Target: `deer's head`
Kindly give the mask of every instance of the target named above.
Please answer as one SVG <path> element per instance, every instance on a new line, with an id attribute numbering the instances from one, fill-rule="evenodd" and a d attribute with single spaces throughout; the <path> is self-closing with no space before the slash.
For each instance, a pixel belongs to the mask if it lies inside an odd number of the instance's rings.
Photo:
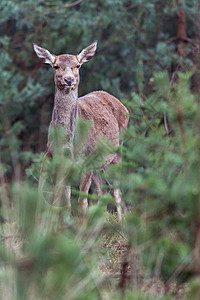
<path id="1" fill-rule="evenodd" d="M 54 68 L 55 72 L 55 77 L 54 75 L 55 83 L 56 87 L 61 90 L 65 89 L 67 91 L 73 90 L 78 87 L 79 81 L 79 70 L 82 64 L 86 62 L 92 58 L 95 53 L 97 46 L 97 42 L 95 42 L 90 45 L 82 50 L 78 55 L 74 55 L 64 54 L 56 56 L 48 51 L 48 50 L 38 46 L 39 45 L 33 44 L 35 52 L 40 59 L 45 63 L 50 64 Z"/>

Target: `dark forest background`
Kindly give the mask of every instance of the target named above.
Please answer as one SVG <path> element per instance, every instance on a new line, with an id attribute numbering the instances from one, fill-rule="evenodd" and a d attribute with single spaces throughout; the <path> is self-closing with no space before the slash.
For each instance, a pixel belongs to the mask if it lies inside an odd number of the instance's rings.
<path id="1" fill-rule="evenodd" d="M 2 299 L 120 299 L 199 299 L 200 251 L 200 106 L 200 0 L 86 0 L 68 1 L 60 0 L 38 1 L 1 0 L 0 7 L 0 188 L 1 201 L 2 243 L 0 254 L 2 283 Z M 95 90 L 105 90 L 124 102 L 130 113 L 129 127 L 123 137 L 124 145 L 120 150 L 122 162 L 106 171 L 106 177 L 119 180 L 124 202 L 124 216 L 123 229 L 118 226 L 115 216 L 105 212 L 100 204 L 94 205 L 84 226 L 79 225 L 80 220 L 66 215 L 61 225 L 58 213 L 43 205 L 37 189 L 41 158 L 46 149 L 47 136 L 53 105 L 54 92 L 53 71 L 49 66 L 41 63 L 33 50 L 33 42 L 55 54 L 76 54 L 95 40 L 99 41 L 95 57 L 81 68 L 80 96 Z M 77 187 L 80 176 L 79 172 L 84 163 L 80 158 L 75 166 L 67 161 L 66 178 Z M 54 174 L 55 165 L 62 164 L 62 160 L 48 165 L 48 173 Z M 102 201 L 105 205 L 113 201 L 111 196 L 103 195 Z M 100 147 L 95 155 L 104 153 L 104 147 Z M 78 190 L 72 197 L 77 198 Z M 52 188 L 48 182 L 48 190 Z"/>
<path id="2" fill-rule="evenodd" d="M 39 152 L 44 151 L 46 143 L 47 129 L 51 115 L 54 89 L 52 69 L 39 62 L 33 50 L 33 42 L 46 48 L 57 55 L 63 53 L 75 54 L 92 42 L 98 39 L 98 51 L 96 57 L 82 68 L 81 73 L 80 95 L 96 90 L 103 89 L 113 94 L 120 99 L 131 101 L 132 93 L 138 93 L 148 96 L 154 88 L 153 73 L 164 70 L 171 76 L 179 69 L 186 71 L 194 68 L 198 59 L 195 51 L 198 47 L 197 43 L 199 36 L 198 1 L 114 1 L 110 0 L 102 1 L 62 1 L 2 1 L 0 10 L 1 18 L 0 30 L 1 64 L 1 125 L 0 132 L 2 137 L 1 142 L 1 151 L 6 153 L 6 157 L 2 157 L 4 164 L 11 161 L 8 154 L 10 139 L 8 134 L 20 138 L 12 142 L 16 151 L 20 150 L 19 160 L 23 163 L 27 151 Z M 192 83 L 198 88 L 198 79 Z"/>

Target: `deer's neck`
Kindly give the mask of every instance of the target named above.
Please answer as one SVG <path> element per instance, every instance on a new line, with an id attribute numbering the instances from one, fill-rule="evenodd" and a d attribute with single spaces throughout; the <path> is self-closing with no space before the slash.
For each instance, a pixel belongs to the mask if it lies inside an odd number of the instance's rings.
<path id="1" fill-rule="evenodd" d="M 55 92 L 54 105 L 52 117 L 52 125 L 55 126 L 62 126 L 65 130 L 67 141 L 70 145 L 73 141 L 74 134 L 75 128 L 75 123 L 77 115 L 78 95 L 78 89 L 72 90 L 66 92 L 65 89 L 61 90 L 56 89 Z"/>

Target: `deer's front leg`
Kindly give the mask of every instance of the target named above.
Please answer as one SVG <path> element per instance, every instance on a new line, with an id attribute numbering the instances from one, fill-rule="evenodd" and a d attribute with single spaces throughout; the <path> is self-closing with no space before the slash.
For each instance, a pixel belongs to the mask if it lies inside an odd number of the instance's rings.
<path id="1" fill-rule="evenodd" d="M 121 196 L 121 192 L 119 186 L 119 184 L 116 180 L 114 183 L 114 198 L 116 205 L 117 209 L 117 213 L 119 224 L 122 225 L 122 209 L 121 205 L 122 203 Z"/>
<path id="2" fill-rule="evenodd" d="M 83 192 L 88 194 L 89 189 L 91 184 L 92 174 L 93 173 L 86 173 L 88 174 L 84 174 L 81 179 L 80 190 L 80 192 Z M 88 207 L 88 202 L 87 197 L 82 197 L 80 196 L 78 200 L 78 202 L 82 210 L 84 215 L 85 215 Z"/>

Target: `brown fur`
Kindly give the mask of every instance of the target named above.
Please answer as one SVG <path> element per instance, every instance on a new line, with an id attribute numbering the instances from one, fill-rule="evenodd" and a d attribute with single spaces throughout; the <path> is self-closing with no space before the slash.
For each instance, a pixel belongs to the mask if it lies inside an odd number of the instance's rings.
<path id="1" fill-rule="evenodd" d="M 89 154 L 95 147 L 100 137 L 105 138 L 115 146 L 119 146 L 119 137 L 121 130 L 126 128 L 128 123 L 128 111 L 122 103 L 118 99 L 104 91 L 100 91 L 92 92 L 82 97 L 78 98 L 79 72 L 79 67 L 93 56 L 96 50 L 97 44 L 96 42 L 83 49 L 77 56 L 65 54 L 57 56 L 53 55 L 49 51 L 34 44 L 34 48 L 39 58 L 46 63 L 49 63 L 55 70 L 55 74 L 54 78 L 55 82 L 55 90 L 54 107 L 50 127 L 59 126 L 65 127 L 66 135 L 66 140 L 69 146 L 73 144 L 73 140 L 77 115 L 92 122 L 86 147 L 86 154 Z M 88 173 L 83 175 L 80 186 L 80 190 L 88 194 L 92 178 L 92 173 Z M 120 161 L 120 157 L 115 153 L 108 155 L 105 159 L 101 169 L 110 164 L 116 164 Z M 119 212 L 121 208 L 120 205 L 120 192 L 117 186 L 114 191 L 115 198 Z M 83 210 L 85 211 L 87 207 L 87 198 L 79 198 L 79 202 Z M 51 139 L 49 136 L 48 143 L 48 150 L 52 155 Z M 121 218 L 118 214 L 119 222 Z M 98 184 L 98 180 L 96 180 L 97 186 Z"/>
<path id="2" fill-rule="evenodd" d="M 101 136 L 106 139 L 114 145 L 117 146 L 119 145 L 119 136 L 122 129 L 127 127 L 128 121 L 128 110 L 124 106 L 118 99 L 104 91 L 96 91 L 88 94 L 78 99 L 78 114 L 81 118 L 91 120 L 92 122 L 91 130 L 87 147 L 87 154 L 92 151 L 98 141 Z M 109 160 L 105 162 L 104 166 L 111 163 L 117 163 L 119 160 L 116 154 L 112 154 Z"/>

